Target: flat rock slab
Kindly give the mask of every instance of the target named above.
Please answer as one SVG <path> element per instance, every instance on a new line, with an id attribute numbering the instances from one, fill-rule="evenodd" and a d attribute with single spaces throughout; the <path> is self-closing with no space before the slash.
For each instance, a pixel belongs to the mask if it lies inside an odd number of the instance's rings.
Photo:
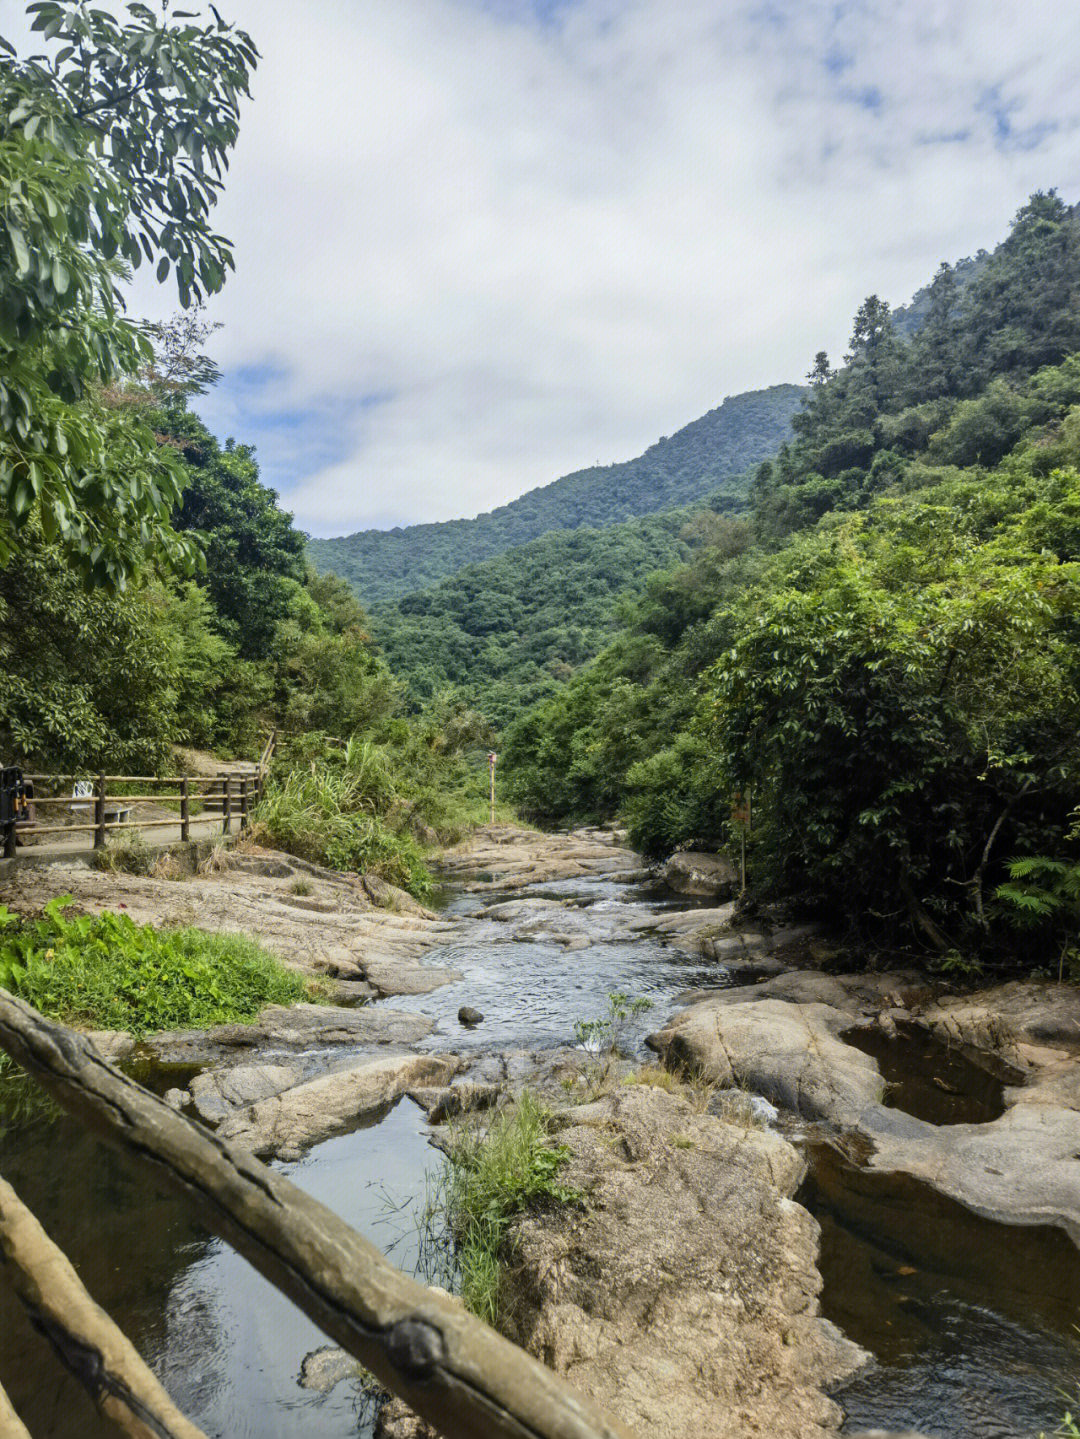
<path id="1" fill-rule="evenodd" d="M 396 1100 L 412 1087 L 447 1084 L 464 1066 L 457 1056 L 403 1055 L 376 1060 L 325 1074 L 259 1101 L 229 1115 L 220 1126 L 217 1134 L 261 1156 L 276 1155 L 283 1159 L 296 1159 L 305 1148 L 346 1130 Z"/>
<path id="2" fill-rule="evenodd" d="M 215 1123 L 224 1119 L 236 1109 L 272 1096 L 301 1082 L 304 1070 L 298 1063 L 284 1064 L 240 1064 L 227 1069 L 203 1072 L 192 1079 L 189 1088 L 195 1109 L 203 1119 Z"/>
<path id="3" fill-rule="evenodd" d="M 680 1013 L 647 1041 L 673 1068 L 690 1067 L 725 1083 L 742 1084 L 808 1119 L 823 1121 L 859 1134 L 871 1142 L 870 1168 L 909 1174 L 982 1215 L 1005 1223 L 1057 1225 L 1080 1242 L 1080 1108 L 1060 1102 L 1062 1088 L 1073 1075 L 1049 1069 L 1042 1083 L 1037 1071 L 1029 1087 L 1005 1091 L 1008 1108 L 997 1120 L 980 1124 L 933 1125 L 883 1103 L 884 1085 L 875 1061 L 839 1037 L 852 1023 L 852 1011 L 812 1000 L 797 1002 L 768 996 L 754 999 L 773 984 L 717 995 Z M 818 977 L 809 993 L 825 993 L 824 977 Z M 888 977 L 878 977 L 882 993 L 888 993 Z"/>
<path id="4" fill-rule="evenodd" d="M 205 1030 L 171 1031 L 152 1036 L 143 1042 L 142 1052 L 162 1062 L 208 1064 L 240 1055 L 247 1051 L 312 1048 L 343 1043 L 359 1047 L 410 1046 L 429 1035 L 435 1023 L 426 1017 L 370 1005 L 353 1009 L 336 1006 L 303 1004 L 290 1007 L 268 1006 L 255 1024 L 221 1026 Z"/>

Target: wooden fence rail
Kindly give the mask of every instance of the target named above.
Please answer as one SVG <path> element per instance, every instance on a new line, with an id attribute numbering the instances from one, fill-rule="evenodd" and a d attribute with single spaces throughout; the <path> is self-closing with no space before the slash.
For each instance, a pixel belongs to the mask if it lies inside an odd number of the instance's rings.
<path id="1" fill-rule="evenodd" d="M 90 833 L 93 849 L 104 849 L 108 835 L 125 830 L 148 830 L 179 826 L 181 842 L 190 840 L 194 807 L 201 805 L 204 814 L 221 814 L 221 833 L 231 834 L 234 818 L 242 831 L 249 823 L 251 812 L 264 794 L 272 739 L 257 766 L 246 772 L 222 772 L 215 776 L 195 775 L 159 776 L 99 774 L 91 780 L 86 775 L 25 773 L 13 768 L 0 770 L 0 855 L 13 858 L 20 837 Z M 126 807 L 138 803 L 176 808 L 175 818 L 122 818 Z M 87 818 L 60 823 L 39 823 L 36 816 L 40 807 L 47 819 L 50 808 Z M 133 785 L 154 787 L 154 793 L 140 794 L 130 792 Z M 73 789 L 79 784 L 90 784 L 90 792 L 76 794 Z"/>
<path id="2" fill-rule="evenodd" d="M 243 1150 L 215 1137 L 104 1061 L 87 1038 L 45 1019 L 31 1007 L 0 988 L 0 1047 L 42 1084 L 61 1105 L 99 1135 L 150 1169 L 158 1182 L 187 1196 L 202 1223 L 230 1244 L 329 1335 L 448 1439 L 631 1439 L 631 1433 L 551 1371 L 450 1300 L 405 1275 L 331 1211 Z"/>

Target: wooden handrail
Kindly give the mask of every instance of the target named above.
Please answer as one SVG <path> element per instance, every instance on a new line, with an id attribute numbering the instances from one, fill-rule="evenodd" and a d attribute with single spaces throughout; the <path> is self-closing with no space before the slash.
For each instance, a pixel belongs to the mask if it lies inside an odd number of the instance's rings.
<path id="1" fill-rule="evenodd" d="M 558 1376 L 462 1308 L 398 1271 L 378 1250 L 330 1210 L 246 1152 L 205 1131 L 104 1061 L 87 1038 L 45 1019 L 30 1006 L 0 988 L 0 1046 L 43 1085 L 63 1107 L 115 1146 L 151 1169 L 158 1182 L 183 1193 L 207 1228 L 227 1241 L 330 1336 L 447 1439 L 630 1439 L 632 1434 Z"/>
<path id="2" fill-rule="evenodd" d="M 125 1335 L 89 1295 L 70 1262 L 7 1183 L 0 1179 L 0 1260 L 12 1288 L 28 1312 L 34 1327 L 46 1336 L 61 1361 L 87 1389 L 100 1412 L 132 1439 L 207 1439 L 204 1433 L 182 1415 Z M 19 1432 L 0 1427 L 0 1436 Z"/>

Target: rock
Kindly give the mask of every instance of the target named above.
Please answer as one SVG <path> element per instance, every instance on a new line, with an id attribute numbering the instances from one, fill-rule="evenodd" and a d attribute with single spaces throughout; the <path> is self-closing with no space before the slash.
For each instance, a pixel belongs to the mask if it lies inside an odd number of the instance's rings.
<path id="1" fill-rule="evenodd" d="M 456 982 L 463 977 L 459 972 L 439 967 L 422 965 L 418 960 L 393 954 L 365 952 L 361 962 L 365 978 L 379 996 L 428 993 L 446 984 Z"/>
<path id="2" fill-rule="evenodd" d="M 657 1088 L 633 1085 L 580 1110 L 558 1134 L 572 1156 L 559 1179 L 587 1194 L 587 1202 L 528 1215 L 513 1227 L 515 1263 L 507 1281 L 510 1335 L 639 1433 L 661 1439 L 742 1439 L 751 1433 L 791 1439 L 839 1432 L 843 1412 L 824 1392 L 857 1371 L 868 1357 L 817 1313 L 816 1223 L 792 1198 L 805 1170 L 801 1156 L 775 1133 L 736 1126 L 695 1111 L 685 1099 Z"/>
<path id="3" fill-rule="evenodd" d="M 884 1086 L 874 1061 L 839 1037 L 851 1026 L 851 1012 L 820 1002 L 799 1003 L 768 997 L 754 1002 L 737 991 L 715 996 L 675 1016 L 664 1029 L 646 1040 L 672 1068 L 689 1067 L 726 1083 L 743 1084 L 808 1119 L 827 1122 L 869 1140 L 869 1168 L 911 1175 L 987 1218 L 1010 1224 L 1054 1224 L 1080 1244 L 1080 1078 L 1072 1055 L 1061 1065 L 1036 1069 L 1029 1084 L 1004 1091 L 1008 1107 L 1002 1116 L 988 1123 L 936 1126 L 883 1103 Z M 887 976 L 875 977 L 883 994 L 888 991 Z M 824 976 L 817 976 L 811 992 L 821 993 Z M 848 999 L 860 987 L 848 986 Z"/>
<path id="4" fill-rule="evenodd" d="M 172 1031 L 150 1036 L 143 1043 L 141 1051 L 163 1063 L 213 1064 L 245 1050 L 301 1049 L 341 1044 L 363 1047 L 402 1046 L 414 1044 L 431 1032 L 435 1023 L 429 1018 L 374 1006 L 347 1008 L 330 1005 L 300 1004 L 292 1007 L 268 1006 L 255 1024 L 220 1026 L 206 1030 Z"/>
<path id="5" fill-rule="evenodd" d="M 739 875 L 727 857 L 720 854 L 692 851 L 679 851 L 670 857 L 663 869 L 662 878 L 667 886 L 678 893 L 690 896 L 712 897 L 723 900 L 733 899 L 739 890 Z"/>
<path id="6" fill-rule="evenodd" d="M 307 1354 L 302 1362 L 298 1383 L 301 1387 L 328 1395 L 342 1380 L 354 1377 L 358 1374 L 360 1367 L 357 1360 L 344 1350 L 330 1345 Z"/>
<path id="7" fill-rule="evenodd" d="M 489 1108 L 496 1104 L 503 1087 L 495 1083 L 463 1083 L 447 1087 L 412 1087 L 407 1092 L 408 1097 L 425 1110 L 429 1122 L 435 1126 L 463 1114 Z"/>
<path id="8" fill-rule="evenodd" d="M 406 891 L 373 874 L 363 874 L 362 879 L 364 889 L 375 904 L 381 908 L 390 910 L 396 913 L 406 914 L 428 919 L 436 918 L 435 914 L 421 904 Z"/>
<path id="9" fill-rule="evenodd" d="M 615 843 L 615 836 L 606 832 L 582 830 L 560 835 L 545 834 L 512 826 L 484 826 L 458 844 L 444 850 L 438 856 L 439 868 L 447 875 L 462 882 L 470 890 L 508 889 L 535 883 L 545 883 L 587 875 L 626 875 L 640 869 L 639 856 Z"/>
<path id="10" fill-rule="evenodd" d="M 131 1034 L 124 1031 L 99 1030 L 88 1032 L 87 1036 L 93 1043 L 100 1056 L 109 1063 L 114 1064 L 129 1056 L 135 1048 L 136 1041 Z"/>
<path id="11" fill-rule="evenodd" d="M 294 1063 L 280 1064 L 240 1064 L 224 1070 L 205 1071 L 191 1080 L 190 1089 L 195 1108 L 203 1119 L 213 1122 L 220 1122 L 237 1108 L 267 1098 L 299 1083 L 303 1075 L 302 1066 Z"/>
<path id="12" fill-rule="evenodd" d="M 179 1088 L 169 1088 L 163 1096 L 165 1103 L 179 1113 L 191 1100 L 190 1094 L 186 1091 Z"/>
<path id="13" fill-rule="evenodd" d="M 855 1125 L 868 1107 L 880 1105 L 884 1086 L 874 1060 L 837 1038 L 841 1030 L 850 1027 L 850 1015 L 821 1003 L 798 1004 L 767 998 L 751 1003 L 731 1003 L 723 993 L 675 1016 L 661 1032 L 648 1036 L 646 1043 L 662 1054 L 669 1067 L 701 1073 L 723 1084 L 742 1084 L 808 1119 L 830 1120 L 838 1124 Z"/>
<path id="14" fill-rule="evenodd" d="M 343 1131 L 402 1096 L 410 1087 L 445 1084 L 464 1066 L 456 1056 L 404 1055 L 372 1061 L 330 1072 L 232 1112 L 221 1124 L 217 1134 L 261 1156 L 275 1154 L 283 1158 L 295 1158 L 304 1148 Z"/>
<path id="15" fill-rule="evenodd" d="M 458 1021 L 464 1026 L 470 1028 L 477 1026 L 483 1021 L 484 1015 L 478 1010 L 469 1006 L 462 1006 L 458 1012 Z"/>

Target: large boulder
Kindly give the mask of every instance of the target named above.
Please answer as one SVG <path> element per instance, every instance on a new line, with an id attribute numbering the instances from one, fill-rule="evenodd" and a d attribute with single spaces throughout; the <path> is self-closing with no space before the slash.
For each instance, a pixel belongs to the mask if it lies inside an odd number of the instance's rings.
<path id="1" fill-rule="evenodd" d="M 401 1097 L 408 1089 L 419 1086 L 446 1085 L 464 1064 L 457 1056 L 401 1055 L 367 1062 L 327 1073 L 233 1112 L 222 1122 L 217 1134 L 261 1156 L 276 1155 L 283 1159 L 294 1159 L 307 1147 L 344 1131 Z"/>
<path id="2" fill-rule="evenodd" d="M 734 898 L 740 889 L 738 873 L 727 857 L 721 854 L 697 851 L 679 851 L 670 857 L 663 869 L 662 876 L 666 885 L 679 894 L 728 900 Z"/>

